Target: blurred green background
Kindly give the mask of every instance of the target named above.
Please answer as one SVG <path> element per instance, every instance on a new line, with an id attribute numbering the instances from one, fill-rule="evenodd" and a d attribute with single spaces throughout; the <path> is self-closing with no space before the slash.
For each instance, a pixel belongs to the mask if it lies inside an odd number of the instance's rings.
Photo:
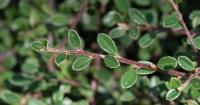
<path id="1" fill-rule="evenodd" d="M 58 66 L 54 64 L 54 59 L 51 57 L 56 54 L 46 53 L 38 53 L 31 49 L 31 43 L 35 40 L 45 38 L 49 40 L 49 46 L 51 47 L 68 49 L 67 40 L 67 33 L 66 31 L 72 28 L 76 29 L 83 39 L 85 49 L 94 52 L 103 53 L 97 44 L 96 38 L 98 33 L 103 32 L 108 33 L 112 30 L 118 27 L 117 23 L 129 23 L 127 16 L 125 7 L 119 8 L 113 0 L 0 0 L 0 105 L 177 105 L 173 102 L 169 102 L 164 99 L 167 89 L 164 82 L 171 77 L 160 73 L 147 76 L 141 76 L 134 87 L 126 90 L 122 89 L 119 81 L 126 68 L 126 66 L 122 66 L 115 70 L 109 69 L 102 65 L 102 61 L 100 59 L 96 59 L 89 68 L 80 72 L 73 71 L 70 67 L 76 56 L 68 56 L 68 58 L 63 64 Z M 138 37 L 132 38 L 126 32 L 119 38 L 114 38 L 117 44 L 121 56 L 131 59 L 138 60 L 147 60 L 156 63 L 160 57 L 166 55 L 175 56 L 181 53 L 189 54 L 191 50 L 185 42 L 187 37 L 176 33 L 153 30 L 157 32 L 156 37 L 157 39 L 147 48 L 139 48 L 137 42 Z M 132 8 L 133 7 L 142 10 L 148 20 L 149 24 L 159 27 L 163 16 L 172 12 L 173 10 L 167 0 L 127 0 Z M 194 10 L 200 9 L 200 0 L 184 0 L 180 5 L 181 11 L 183 14 L 187 24 L 192 31 L 198 31 L 198 28 L 193 29 L 190 19 L 188 18 L 190 13 Z M 141 35 L 146 33 L 146 30 L 142 30 Z M 183 101 L 180 105 L 186 104 Z"/>

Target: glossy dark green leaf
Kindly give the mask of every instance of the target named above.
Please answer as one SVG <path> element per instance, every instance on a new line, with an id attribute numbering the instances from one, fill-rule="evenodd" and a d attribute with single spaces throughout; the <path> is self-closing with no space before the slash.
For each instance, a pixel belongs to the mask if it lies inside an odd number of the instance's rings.
<path id="1" fill-rule="evenodd" d="M 156 71 L 154 70 L 152 70 L 144 68 L 140 68 L 136 70 L 137 74 L 144 75 L 152 74 Z M 142 63 L 150 65 L 154 63 L 152 63 L 147 61 L 139 61 L 139 63 Z"/>
<path id="2" fill-rule="evenodd" d="M 145 48 L 151 45 L 155 39 L 153 33 L 147 33 L 141 37 L 138 42 L 138 43 L 141 48 Z"/>
<path id="3" fill-rule="evenodd" d="M 195 88 L 200 89 L 200 78 L 194 78 L 193 80 L 192 78 L 191 85 Z"/>
<path id="4" fill-rule="evenodd" d="M 69 30 L 68 33 L 68 40 L 70 45 L 74 48 L 80 48 L 81 46 L 81 41 L 80 37 L 76 31 L 74 30 Z"/>
<path id="5" fill-rule="evenodd" d="M 171 89 L 176 89 L 181 86 L 181 82 L 180 79 L 174 77 L 173 76 L 167 84 L 167 87 Z"/>
<path id="6" fill-rule="evenodd" d="M 132 87 L 136 82 L 137 80 L 137 74 L 135 69 L 134 71 L 134 69 L 130 67 L 129 69 L 128 67 L 128 69 L 123 75 L 121 79 L 121 87 L 125 89 Z"/>
<path id="7" fill-rule="evenodd" d="M 81 56 L 77 58 L 72 65 L 72 69 L 76 71 L 80 71 L 86 68 L 90 65 L 91 59 L 90 57 L 86 56 Z"/>
<path id="8" fill-rule="evenodd" d="M 133 39 L 135 40 L 138 39 L 139 35 L 140 35 L 140 31 L 139 27 L 131 27 L 128 31 L 128 35 Z"/>
<path id="9" fill-rule="evenodd" d="M 106 55 L 104 58 L 104 62 L 107 67 L 112 68 L 116 68 L 120 66 L 120 64 L 116 58 L 114 56 L 110 55 Z"/>
<path id="10" fill-rule="evenodd" d="M 104 16 L 103 21 L 103 25 L 104 23 L 107 27 L 111 27 L 115 25 L 119 22 L 122 21 L 121 16 L 118 12 L 114 11 L 110 11 Z"/>
<path id="11" fill-rule="evenodd" d="M 166 100 L 167 100 L 171 101 L 176 99 L 180 96 L 181 92 L 176 90 L 177 89 L 171 89 L 167 92 L 166 96 Z"/>
<path id="12" fill-rule="evenodd" d="M 36 51 L 41 51 L 44 47 L 42 43 L 43 42 L 38 41 L 34 41 L 33 43 L 32 41 L 32 49 Z"/>
<path id="13" fill-rule="evenodd" d="M 58 54 L 55 59 L 55 63 L 58 65 L 62 64 L 66 59 L 66 54 L 60 53 L 62 54 Z"/>
<path id="14" fill-rule="evenodd" d="M 97 41 L 99 45 L 101 48 L 102 49 L 106 52 L 110 54 L 115 55 L 117 54 L 117 48 L 113 40 L 107 35 L 103 33 L 99 33 L 97 37 Z"/>
<path id="15" fill-rule="evenodd" d="M 194 39 L 194 44 L 197 49 L 200 49 L 200 36 L 199 36 L 195 38 Z"/>
<path id="16" fill-rule="evenodd" d="M 179 56 L 178 59 L 178 63 L 180 67 L 187 71 L 191 71 L 195 69 L 195 67 L 192 61 L 192 59 L 191 61 L 188 57 L 184 56 Z"/>
<path id="17" fill-rule="evenodd" d="M 119 27 L 115 27 L 117 28 L 113 28 L 109 33 L 109 36 L 112 38 L 119 38 L 123 36 L 124 34 L 125 36 L 126 30 Z"/>
<path id="18" fill-rule="evenodd" d="M 129 0 L 114 0 L 115 5 L 116 7 L 120 12 L 127 13 L 129 6 L 130 8 Z"/>
<path id="19" fill-rule="evenodd" d="M 176 68 L 177 64 L 177 62 L 175 58 L 170 56 L 165 56 L 167 57 L 163 57 L 160 59 L 159 60 L 157 64 L 158 67 L 163 70 L 168 70 Z"/>
<path id="20" fill-rule="evenodd" d="M 147 21 L 143 13 L 140 11 L 134 8 L 129 8 L 128 13 L 129 16 L 131 21 L 134 23 L 141 25 L 142 24 L 146 24 Z"/>

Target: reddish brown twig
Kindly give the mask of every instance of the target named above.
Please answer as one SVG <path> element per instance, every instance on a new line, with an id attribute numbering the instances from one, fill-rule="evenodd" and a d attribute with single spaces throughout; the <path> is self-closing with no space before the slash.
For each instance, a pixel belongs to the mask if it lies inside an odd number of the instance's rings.
<path id="1" fill-rule="evenodd" d="M 116 59 L 120 62 L 125 64 L 129 64 L 134 66 L 136 68 L 145 68 L 156 71 L 170 75 L 179 77 L 183 77 L 186 76 L 186 73 L 174 70 L 172 70 L 164 71 L 158 68 L 155 64 L 151 64 L 151 65 L 138 62 L 133 60 L 129 60 L 129 59 L 118 56 L 116 56 Z M 104 58 L 105 56 L 106 55 L 90 52 L 82 50 L 67 50 L 52 48 L 48 48 L 45 50 L 46 49 L 42 50 L 45 52 L 58 53 L 63 53 L 67 55 L 84 55 L 89 56 L 93 58 Z"/>
<path id="2" fill-rule="evenodd" d="M 184 29 L 187 36 L 192 46 L 192 48 L 196 57 L 197 61 L 196 59 L 198 65 L 200 65 L 200 61 L 198 51 L 195 47 L 194 41 L 193 40 L 193 36 L 189 30 L 185 23 L 182 15 L 180 11 L 179 10 L 178 5 L 173 1 L 175 0 L 168 0 L 172 6 L 173 8 L 176 12 L 178 16 L 177 16 L 179 20 L 183 27 L 183 29 Z M 182 91 L 192 80 L 194 78 L 198 76 L 199 76 L 200 72 L 200 70 L 198 67 L 193 74 L 192 72 L 189 77 L 179 88 L 180 91 Z"/>
<path id="3" fill-rule="evenodd" d="M 75 28 L 81 19 L 81 18 L 86 11 L 87 13 L 89 2 L 89 0 L 84 0 L 84 2 L 79 12 L 73 17 L 72 18 L 69 23 L 69 28 L 71 29 Z M 56 56 L 57 55 L 54 55 L 49 59 L 48 64 L 48 69 L 49 71 L 53 71 L 55 69 L 54 64 L 54 60 Z M 63 48 L 65 45 L 67 41 L 67 40 L 65 37 L 61 42 L 60 48 Z"/>
<path id="4" fill-rule="evenodd" d="M 184 30 L 185 30 L 185 34 L 186 34 L 192 46 L 192 48 L 195 54 L 198 65 L 200 65 L 200 61 L 198 51 L 195 47 L 193 39 L 193 37 L 192 33 L 191 33 L 186 25 L 186 23 L 185 23 L 182 15 L 178 7 L 178 5 L 173 1 L 175 0 L 168 0 L 172 6 L 173 8 L 176 12 L 178 16 L 177 16 L 179 20 L 182 25 Z"/>

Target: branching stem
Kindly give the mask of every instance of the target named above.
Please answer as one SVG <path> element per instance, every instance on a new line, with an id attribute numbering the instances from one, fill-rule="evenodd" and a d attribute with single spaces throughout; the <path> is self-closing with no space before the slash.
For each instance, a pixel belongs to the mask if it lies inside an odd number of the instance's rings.
<path id="1" fill-rule="evenodd" d="M 139 68 L 145 68 L 147 69 L 156 71 L 170 75 L 179 77 L 183 77 L 186 76 L 186 73 L 174 70 L 172 70 L 164 71 L 160 69 L 154 64 L 149 65 L 149 64 L 140 63 L 140 62 L 128 59 L 123 57 L 117 56 L 116 55 L 116 59 L 120 62 L 124 64 L 127 64 L 134 65 L 134 67 Z M 94 58 L 102 58 L 106 55 L 90 52 L 82 50 L 67 50 L 52 48 L 48 48 L 45 50 L 46 49 L 42 50 L 45 52 L 56 53 L 63 53 L 67 55 L 83 55 L 88 56 Z"/>

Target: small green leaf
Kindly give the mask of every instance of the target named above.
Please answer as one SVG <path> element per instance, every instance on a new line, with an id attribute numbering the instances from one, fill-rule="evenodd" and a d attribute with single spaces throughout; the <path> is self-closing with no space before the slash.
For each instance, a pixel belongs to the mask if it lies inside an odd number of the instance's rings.
<path id="1" fill-rule="evenodd" d="M 0 94 L 0 98 L 1 100 L 9 105 L 19 105 L 17 104 L 21 102 L 20 101 L 22 98 L 22 96 L 16 93 L 9 90 L 5 90 L 5 89 L 1 91 Z"/>
<path id="2" fill-rule="evenodd" d="M 134 69 L 130 67 L 128 70 L 129 71 L 126 71 L 123 75 L 121 79 L 121 87 L 125 89 L 132 87 L 136 82 L 137 80 L 137 74 L 135 69 L 134 71 Z"/>
<path id="3" fill-rule="evenodd" d="M 110 55 L 106 55 L 104 58 L 104 62 L 107 67 L 112 68 L 116 68 L 120 66 L 120 64 L 116 58 L 114 56 Z"/>
<path id="4" fill-rule="evenodd" d="M 200 25 L 200 17 L 195 17 L 192 21 L 192 27 L 195 28 Z"/>
<path id="5" fill-rule="evenodd" d="M 113 29 L 109 32 L 109 36 L 112 38 L 118 38 L 123 36 L 126 32 L 127 31 L 119 27 L 117 27 Z"/>
<path id="6" fill-rule="evenodd" d="M 68 31 L 68 40 L 70 45 L 74 48 L 80 48 L 81 46 L 81 40 L 78 34 L 75 30 L 72 29 Z"/>
<path id="7" fill-rule="evenodd" d="M 46 39 L 42 39 L 39 41 L 43 44 L 44 48 L 47 48 L 48 46 L 48 40 Z"/>
<path id="8" fill-rule="evenodd" d="M 178 63 L 180 66 L 180 67 L 184 69 L 184 70 L 191 71 L 195 69 L 195 67 L 193 63 L 188 57 L 184 56 L 179 56 L 178 59 Z"/>
<path id="9" fill-rule="evenodd" d="M 152 33 L 147 33 L 141 37 L 138 42 L 138 43 L 141 48 L 145 48 L 151 45 L 155 39 L 154 38 L 154 34 Z"/>
<path id="10" fill-rule="evenodd" d="M 136 70 L 137 74 L 144 75 L 146 75 L 154 73 L 156 71 L 144 68 L 140 68 Z M 146 61 L 139 61 L 139 63 L 149 64 L 149 65 L 153 64 L 153 63 Z"/>
<path id="11" fill-rule="evenodd" d="M 38 99 L 32 98 L 28 100 L 27 105 L 47 105 L 42 101 Z"/>
<path id="12" fill-rule="evenodd" d="M 0 9 L 2 9 L 6 8 L 9 4 L 11 0 L 0 0 Z"/>
<path id="13" fill-rule="evenodd" d="M 55 63 L 58 65 L 62 64 L 66 58 L 66 54 L 61 53 L 57 55 L 55 59 Z"/>
<path id="14" fill-rule="evenodd" d="M 107 35 L 103 33 L 99 33 L 97 37 L 97 41 L 99 45 L 101 48 L 102 49 L 106 52 L 110 54 L 115 55 L 117 54 L 117 48 L 113 40 Z"/>
<path id="15" fill-rule="evenodd" d="M 128 13 L 129 16 L 131 21 L 134 23 L 141 25 L 142 24 L 146 24 L 147 21 L 143 13 L 140 11 L 134 8 L 129 8 Z"/>
<path id="16" fill-rule="evenodd" d="M 177 89 L 171 89 L 167 92 L 166 96 L 166 100 L 167 100 L 171 101 L 176 99 L 180 96 L 181 92 L 176 90 Z"/>
<path id="17" fill-rule="evenodd" d="M 34 41 L 33 43 L 32 41 L 31 47 L 32 45 L 32 49 L 39 52 L 40 51 L 42 51 L 40 50 L 45 48 L 45 47 L 41 41 Z"/>
<path id="18" fill-rule="evenodd" d="M 138 39 L 139 35 L 140 35 L 140 31 L 139 27 L 133 27 L 128 30 L 128 34 L 131 38 L 135 40 Z"/>
<path id="19" fill-rule="evenodd" d="M 90 65 L 91 59 L 90 57 L 86 56 L 81 56 L 77 58 L 72 65 L 72 69 L 76 71 L 80 71 L 86 68 Z"/>
<path id="20" fill-rule="evenodd" d="M 200 36 L 199 36 L 195 38 L 194 39 L 194 44 L 197 49 L 200 49 Z"/>
<path id="21" fill-rule="evenodd" d="M 135 97 L 131 91 L 125 91 L 125 93 L 124 91 L 120 97 L 120 100 L 124 102 L 128 102 L 134 100 L 135 98 Z"/>
<path id="22" fill-rule="evenodd" d="M 115 5 L 116 7 L 120 12 L 127 13 L 129 6 L 130 8 L 129 0 L 114 0 Z"/>
<path id="23" fill-rule="evenodd" d="M 195 88 L 200 89 L 200 78 L 196 78 L 192 79 L 191 85 Z"/>
<path id="24" fill-rule="evenodd" d="M 167 57 L 163 57 L 160 59 L 159 60 L 157 64 L 158 67 L 162 70 L 168 70 L 176 68 L 177 64 L 177 62 L 175 58 L 170 56 L 165 56 Z"/>
<path id="25" fill-rule="evenodd" d="M 172 27 L 179 23 L 179 21 L 176 16 L 170 15 L 168 16 L 164 16 L 163 21 L 163 26 L 165 27 L 169 27 L 167 28 Z"/>
<path id="26" fill-rule="evenodd" d="M 64 14 L 54 14 L 53 16 L 52 14 L 52 18 L 51 16 L 48 21 L 53 25 L 57 27 L 58 27 L 62 26 L 67 25 L 67 24 L 69 20 L 69 16 L 67 16 Z"/>
<path id="27" fill-rule="evenodd" d="M 178 89 L 176 88 L 180 87 L 181 83 L 180 79 L 174 77 L 173 76 L 167 84 L 167 87 L 171 89 Z"/>

